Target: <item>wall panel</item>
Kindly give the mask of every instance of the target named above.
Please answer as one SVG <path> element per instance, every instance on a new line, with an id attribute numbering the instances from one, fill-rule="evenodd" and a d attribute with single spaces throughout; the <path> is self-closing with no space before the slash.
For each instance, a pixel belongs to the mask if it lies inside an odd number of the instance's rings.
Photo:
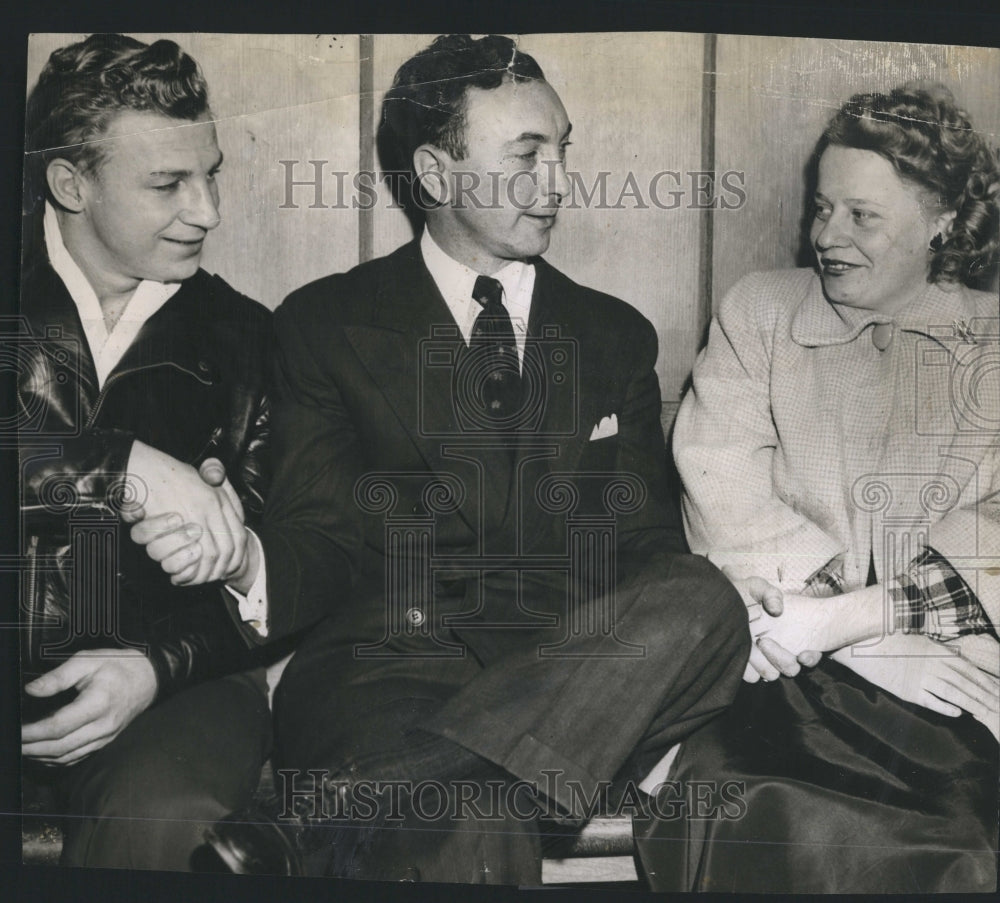
<path id="1" fill-rule="evenodd" d="M 805 198 L 804 166 L 825 122 L 844 99 L 859 90 L 885 89 L 919 76 L 949 83 L 981 129 L 1000 145 L 1000 49 L 721 35 L 715 39 L 693 34 L 641 34 L 531 34 L 517 37 L 522 48 L 536 57 L 565 104 L 574 127 L 568 163 L 584 193 L 576 192 L 559 216 L 547 258 L 575 279 L 626 299 L 652 320 L 660 339 L 659 373 L 664 400 L 664 420 L 670 422 L 701 340 L 706 312 L 739 277 L 752 270 L 795 265 L 800 252 Z M 198 60 L 206 74 L 226 163 L 220 176 L 223 222 L 207 243 L 204 264 L 240 289 L 273 307 L 292 289 L 323 274 L 346 270 L 364 257 L 386 254 L 413 236 L 407 220 L 380 189 L 374 210 L 362 210 L 372 195 L 351 188 L 352 179 L 374 180 L 378 164 L 372 145 L 381 99 L 400 63 L 433 40 L 434 35 L 235 35 L 169 34 Z M 714 167 L 720 181 L 726 172 L 745 189 L 745 204 L 705 211 L 700 170 Z M 32 85 L 50 51 L 84 35 L 33 35 L 29 44 L 28 81 Z M 288 177 L 306 182 L 316 177 L 312 161 L 321 161 L 322 207 L 314 207 L 316 189 L 308 184 L 287 188 Z M 715 47 L 714 70 L 705 49 Z"/>

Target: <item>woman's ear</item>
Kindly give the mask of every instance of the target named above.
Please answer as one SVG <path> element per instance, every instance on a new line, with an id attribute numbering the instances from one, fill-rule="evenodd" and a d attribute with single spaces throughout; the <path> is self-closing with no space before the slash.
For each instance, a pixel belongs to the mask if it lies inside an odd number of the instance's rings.
<path id="1" fill-rule="evenodd" d="M 933 224 L 935 229 L 935 233 L 941 235 L 943 240 L 947 240 L 950 234 L 958 212 L 953 210 L 949 210 L 935 217 Z"/>
<path id="2" fill-rule="evenodd" d="M 75 213 L 81 212 L 85 204 L 82 188 L 82 173 L 77 165 L 63 158 L 55 158 L 49 162 L 46 168 L 46 178 L 49 189 L 54 199 L 65 209 Z"/>

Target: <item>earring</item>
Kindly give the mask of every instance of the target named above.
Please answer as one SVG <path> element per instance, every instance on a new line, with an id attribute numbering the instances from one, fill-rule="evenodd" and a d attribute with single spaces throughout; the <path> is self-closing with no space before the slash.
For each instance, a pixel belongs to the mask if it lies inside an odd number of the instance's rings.
<path id="1" fill-rule="evenodd" d="M 931 240 L 929 244 L 929 249 L 933 252 L 939 252 L 945 242 L 942 235 L 939 231 Z"/>

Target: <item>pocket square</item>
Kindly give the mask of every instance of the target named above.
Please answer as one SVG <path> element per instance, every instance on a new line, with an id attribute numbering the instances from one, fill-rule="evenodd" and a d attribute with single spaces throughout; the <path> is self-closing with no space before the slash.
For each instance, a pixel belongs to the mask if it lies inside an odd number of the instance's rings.
<path id="1" fill-rule="evenodd" d="M 609 416 L 603 417 L 598 424 L 594 426 L 589 441 L 593 441 L 614 436 L 618 434 L 618 428 L 617 415 L 613 413 Z"/>

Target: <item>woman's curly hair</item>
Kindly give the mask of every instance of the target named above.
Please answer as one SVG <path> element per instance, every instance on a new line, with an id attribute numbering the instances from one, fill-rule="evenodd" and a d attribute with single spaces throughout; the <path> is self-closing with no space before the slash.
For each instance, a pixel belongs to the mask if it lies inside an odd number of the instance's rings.
<path id="1" fill-rule="evenodd" d="M 973 127 L 968 114 L 958 106 L 952 93 L 945 86 L 908 83 L 887 93 L 857 94 L 845 103 L 829 123 L 819 143 L 817 156 L 830 145 L 873 151 L 888 160 L 904 179 L 919 186 L 930 194 L 938 208 L 957 212 L 950 231 L 932 251 L 929 282 L 968 282 L 977 279 L 995 263 L 1000 245 L 1000 206 L 1000 172 L 996 153 Z"/>

